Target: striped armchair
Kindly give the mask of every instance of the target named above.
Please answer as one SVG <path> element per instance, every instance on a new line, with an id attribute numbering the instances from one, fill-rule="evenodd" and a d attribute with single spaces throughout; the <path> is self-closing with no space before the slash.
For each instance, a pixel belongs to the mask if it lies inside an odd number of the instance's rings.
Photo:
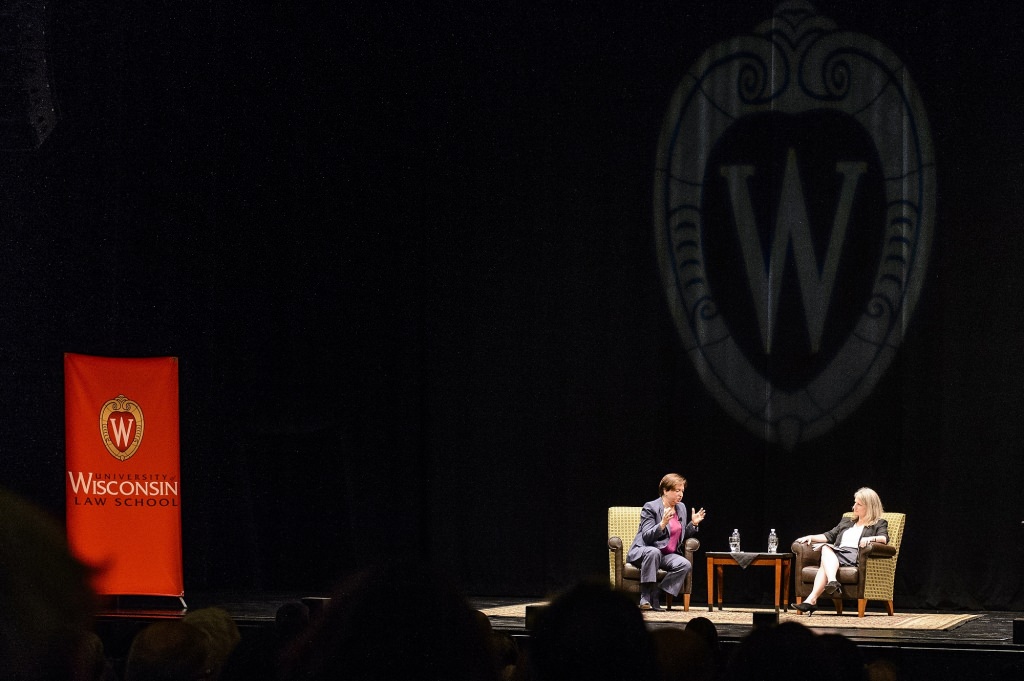
<path id="1" fill-rule="evenodd" d="M 889 539 L 887 544 L 871 544 L 861 549 L 857 566 L 840 567 L 837 577 L 843 588 L 843 597 L 833 599 L 838 614 L 842 614 L 843 599 L 856 599 L 858 603 L 858 617 L 864 617 L 868 600 L 884 601 L 888 615 L 894 615 L 893 597 L 895 568 L 898 560 L 905 522 L 905 514 L 885 512 L 882 517 L 888 522 Z M 795 555 L 795 591 L 798 603 L 810 594 L 820 561 L 820 552 L 804 544 L 793 543 L 792 549 Z M 844 517 L 853 517 L 853 513 L 847 513 Z"/>
<path id="2" fill-rule="evenodd" d="M 642 507 L 608 507 L 608 518 L 609 578 L 613 588 L 627 592 L 639 594 L 640 588 L 640 570 L 624 560 L 639 527 Z M 687 576 L 680 594 L 683 598 L 684 610 L 688 611 L 692 586 L 692 569 Z M 684 545 L 684 555 L 692 564 L 694 560 L 694 553 L 701 545 L 696 538 L 688 538 Z M 671 611 L 673 604 L 673 596 L 667 595 L 666 607 Z M 659 570 L 659 580 L 664 576 L 664 572 Z"/>

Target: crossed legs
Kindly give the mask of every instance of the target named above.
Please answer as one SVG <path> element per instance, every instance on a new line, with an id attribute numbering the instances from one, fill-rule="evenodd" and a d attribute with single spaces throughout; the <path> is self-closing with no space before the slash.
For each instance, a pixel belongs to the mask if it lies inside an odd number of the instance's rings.
<path id="1" fill-rule="evenodd" d="M 837 576 L 839 565 L 839 560 L 835 553 L 828 544 L 820 546 L 820 564 L 815 576 L 812 591 L 803 602 L 813 605 L 816 605 L 818 599 L 821 595 L 831 583 L 837 582 Z"/>

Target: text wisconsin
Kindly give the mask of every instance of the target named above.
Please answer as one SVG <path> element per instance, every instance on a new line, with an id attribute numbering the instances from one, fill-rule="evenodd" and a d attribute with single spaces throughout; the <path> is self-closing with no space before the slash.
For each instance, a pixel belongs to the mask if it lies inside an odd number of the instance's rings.
<path id="1" fill-rule="evenodd" d="M 179 490 L 179 482 L 163 480 L 120 480 L 100 479 L 92 473 L 85 473 L 68 471 L 69 480 L 73 493 L 103 496 L 178 496 Z"/>

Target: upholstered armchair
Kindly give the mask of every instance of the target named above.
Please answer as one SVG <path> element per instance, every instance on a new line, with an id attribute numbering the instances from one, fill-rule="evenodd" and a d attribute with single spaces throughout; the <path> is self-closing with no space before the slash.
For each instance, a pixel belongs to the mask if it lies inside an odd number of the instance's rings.
<path id="1" fill-rule="evenodd" d="M 609 507 L 608 512 L 608 537 L 610 581 L 613 588 L 627 592 L 640 594 L 640 570 L 625 560 L 629 548 L 639 528 L 642 507 Z M 692 588 L 692 569 L 687 576 L 680 594 L 683 598 L 684 610 L 688 610 Z M 693 565 L 695 552 L 701 544 L 694 538 L 688 538 L 684 544 L 684 555 Z M 666 607 L 671 611 L 673 604 L 673 596 L 667 595 Z M 664 576 L 664 572 L 659 570 L 658 576 L 659 582 Z"/>
<path id="2" fill-rule="evenodd" d="M 857 566 L 844 566 L 839 568 L 837 579 L 842 586 L 843 597 L 833 599 L 837 613 L 842 614 L 844 600 L 858 600 L 858 617 L 864 617 L 868 600 L 884 601 L 888 615 L 894 615 L 893 596 L 894 578 L 905 522 L 905 513 L 887 513 L 882 516 L 888 523 L 889 540 L 887 544 L 873 543 L 861 548 Z M 805 544 L 793 543 L 792 550 L 795 555 L 795 591 L 798 603 L 811 593 L 816 573 L 820 564 L 820 552 Z M 853 517 L 852 513 L 846 513 L 845 517 Z"/>

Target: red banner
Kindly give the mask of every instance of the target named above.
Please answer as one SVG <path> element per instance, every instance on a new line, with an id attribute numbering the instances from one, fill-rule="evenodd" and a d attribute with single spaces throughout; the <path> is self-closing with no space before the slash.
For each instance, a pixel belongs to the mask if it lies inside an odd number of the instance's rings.
<path id="1" fill-rule="evenodd" d="M 98 594 L 184 596 L 181 545 L 178 364 L 176 357 L 133 359 L 108 358 L 65 353 L 66 465 L 66 514 L 68 539 L 72 551 L 80 560 L 98 569 L 93 585 Z"/>

